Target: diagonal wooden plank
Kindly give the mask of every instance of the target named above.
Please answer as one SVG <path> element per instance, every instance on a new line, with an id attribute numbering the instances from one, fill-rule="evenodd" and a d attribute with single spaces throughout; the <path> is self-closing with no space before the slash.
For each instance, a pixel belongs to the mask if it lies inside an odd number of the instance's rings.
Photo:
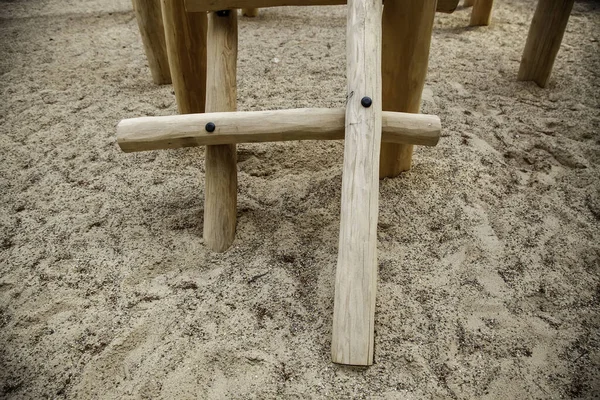
<path id="1" fill-rule="evenodd" d="M 377 276 L 377 234 L 379 175 L 379 159 L 381 139 L 382 98 L 381 91 L 381 28 L 382 6 L 380 0 L 349 0 L 348 5 L 347 30 L 347 64 L 348 96 L 346 112 L 346 126 L 342 189 L 339 248 L 335 288 L 332 347 L 332 362 L 353 365 L 371 365 L 373 361 L 374 329 L 374 318 Z"/>

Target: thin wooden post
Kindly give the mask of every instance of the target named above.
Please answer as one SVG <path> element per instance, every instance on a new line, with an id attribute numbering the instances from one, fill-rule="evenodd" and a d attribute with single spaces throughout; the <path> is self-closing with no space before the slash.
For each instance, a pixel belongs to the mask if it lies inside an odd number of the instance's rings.
<path id="1" fill-rule="evenodd" d="M 562 40 L 574 2 L 574 0 L 539 0 L 530 28 L 523 54 L 518 75 L 518 80 L 526 81 L 531 80 L 537 83 L 542 88 L 546 86 L 550 77 L 554 62 L 560 47 Z"/>
<path id="2" fill-rule="evenodd" d="M 242 10 L 242 15 L 248 17 L 257 17 L 258 15 L 258 8 L 245 8 L 243 9 Z"/>
<path id="3" fill-rule="evenodd" d="M 394 111 L 416 113 L 420 112 L 421 98 L 427 72 L 429 53 L 434 17 L 436 9 L 436 0 L 386 0 L 383 12 L 383 33 L 382 44 L 383 50 L 382 69 L 383 91 L 383 109 L 387 111 Z M 380 160 L 380 177 L 393 177 L 411 168 L 413 145 L 395 144 L 386 143 L 382 146 Z"/>
<path id="4" fill-rule="evenodd" d="M 171 83 L 171 78 L 165 38 L 165 34 L 162 15 L 160 0 L 133 0 L 133 6 L 149 66 L 153 79 L 154 83 L 159 84 L 167 84 Z"/>
<path id="5" fill-rule="evenodd" d="M 211 250 L 221 252 L 227 250 L 235 238 L 236 218 L 237 186 L 236 144 L 206 146 L 205 159 L 205 198 L 204 221 L 204 237 L 205 243 Z M 237 107 L 236 98 L 237 51 L 238 37 L 237 14 L 236 10 L 209 12 L 208 20 L 207 43 L 207 64 L 206 112 L 235 111 Z"/>
<path id="6" fill-rule="evenodd" d="M 349 0 L 347 23 L 347 73 L 348 81 L 345 129 L 345 143 L 342 188 L 339 248 L 336 276 L 332 339 L 332 360 L 336 363 L 355 365 L 371 365 L 373 361 L 375 303 L 377 279 L 377 230 L 379 186 L 377 165 L 381 143 L 381 19 L 382 5 L 380 0 Z"/>
<path id="7" fill-rule="evenodd" d="M 463 5 L 465 7 L 470 7 L 474 5 L 475 0 L 464 0 Z"/>
<path id="8" fill-rule="evenodd" d="M 172 80 L 179 111 L 182 114 L 204 112 L 206 96 L 206 13 L 187 13 L 184 4 L 184 0 L 161 0 L 167 51 Z"/>
<path id="9" fill-rule="evenodd" d="M 493 0 L 474 0 L 473 8 L 471 13 L 470 26 L 487 26 L 490 24 L 492 12 L 493 4 Z"/>

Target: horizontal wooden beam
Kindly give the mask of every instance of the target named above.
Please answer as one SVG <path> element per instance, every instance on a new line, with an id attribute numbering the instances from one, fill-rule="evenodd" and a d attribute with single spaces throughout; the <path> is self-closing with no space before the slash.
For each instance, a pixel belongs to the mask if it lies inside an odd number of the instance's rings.
<path id="1" fill-rule="evenodd" d="M 347 0 L 185 0 L 186 8 L 188 12 L 192 12 L 215 11 L 240 8 L 244 9 L 253 8 L 262 8 L 286 6 L 315 6 L 338 5 L 346 4 Z M 444 13 L 452 13 L 458 6 L 459 0 L 438 0 L 436 11 Z"/>
<path id="2" fill-rule="evenodd" d="M 122 120 L 117 127 L 117 141 L 121 149 L 126 152 L 133 152 L 210 145 L 301 140 L 337 140 L 344 139 L 345 125 L 345 109 L 311 108 L 286 110 L 239 112 L 224 112 L 136 118 Z M 382 112 L 382 139 L 386 142 L 431 146 L 435 146 L 439 140 L 441 129 L 440 119 L 434 115 L 401 113 L 397 112 Z M 210 123 L 214 124 L 214 132 L 209 132 L 206 126 Z"/>

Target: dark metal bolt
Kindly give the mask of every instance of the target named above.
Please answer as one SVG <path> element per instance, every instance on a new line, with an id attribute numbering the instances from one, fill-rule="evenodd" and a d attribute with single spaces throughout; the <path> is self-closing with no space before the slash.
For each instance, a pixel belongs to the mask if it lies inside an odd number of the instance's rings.
<path id="1" fill-rule="evenodd" d="M 366 96 L 361 99 L 361 105 L 366 108 L 369 108 L 372 104 L 372 99 L 369 97 Z"/>
<path id="2" fill-rule="evenodd" d="M 212 122 L 210 122 L 205 125 L 205 130 L 210 133 L 214 132 L 216 128 L 216 125 Z"/>
<path id="3" fill-rule="evenodd" d="M 230 12 L 230 10 L 218 10 L 220 11 L 216 11 L 216 15 L 220 17 L 222 17 L 229 16 Z"/>

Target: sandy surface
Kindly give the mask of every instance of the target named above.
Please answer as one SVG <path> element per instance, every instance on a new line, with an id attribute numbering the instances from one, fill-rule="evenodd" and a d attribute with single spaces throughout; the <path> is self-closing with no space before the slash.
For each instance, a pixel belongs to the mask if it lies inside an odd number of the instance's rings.
<path id="1" fill-rule="evenodd" d="M 440 116 L 445 130 L 438 148 L 417 148 L 412 172 L 380 183 L 379 248 L 380 273 L 376 320 L 376 365 L 364 370 L 332 365 L 329 356 L 340 199 L 343 142 L 296 142 L 239 146 L 239 225 L 234 246 L 224 254 L 211 254 L 202 244 L 204 170 L 202 149 L 123 154 L 115 144 L 115 127 L 120 118 L 177 113 L 171 86 L 153 86 L 129 0 L 54 0 L 0 1 L 0 398 L 136 399 L 141 398 L 264 398 L 531 399 L 592 398 L 600 395 L 600 8 L 597 2 L 576 2 L 548 89 L 515 80 L 535 1 L 498 0 L 492 27 L 468 29 L 469 9 L 437 17 L 422 111 Z M 239 104 L 240 110 L 343 106 L 345 86 L 345 7 L 264 9 L 257 19 L 240 21 Z"/>

